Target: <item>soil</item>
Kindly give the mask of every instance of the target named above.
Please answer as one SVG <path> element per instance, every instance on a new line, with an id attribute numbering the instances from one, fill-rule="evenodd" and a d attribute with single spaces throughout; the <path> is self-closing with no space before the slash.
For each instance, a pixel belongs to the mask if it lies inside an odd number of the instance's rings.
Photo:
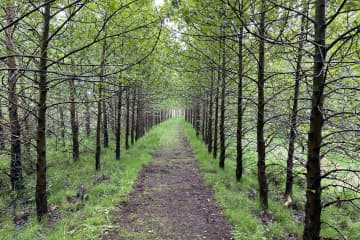
<path id="1" fill-rule="evenodd" d="M 151 163 L 143 168 L 134 187 L 133 191 L 126 202 L 121 202 L 111 214 L 112 228 L 103 232 L 102 239 L 107 240 L 124 239 L 128 240 L 135 239 L 141 240 L 146 239 L 169 239 L 173 240 L 178 239 L 194 239 L 227 240 L 232 239 L 231 231 L 232 227 L 228 221 L 223 216 L 220 208 L 215 201 L 210 188 L 204 185 L 202 179 L 197 162 L 188 142 L 184 135 L 183 130 L 179 125 L 174 137 L 168 142 L 160 146 Z"/>

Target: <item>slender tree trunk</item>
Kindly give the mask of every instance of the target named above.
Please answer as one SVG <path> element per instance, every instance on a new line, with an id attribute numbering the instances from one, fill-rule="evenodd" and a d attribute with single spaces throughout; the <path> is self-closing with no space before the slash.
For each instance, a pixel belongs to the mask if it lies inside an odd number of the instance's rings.
<path id="1" fill-rule="evenodd" d="M 100 134 L 101 130 L 101 124 L 102 106 L 102 81 L 101 79 L 98 88 L 98 92 L 97 111 L 97 115 L 96 134 L 96 147 L 95 160 L 96 160 L 95 164 L 95 168 L 96 170 L 100 170 L 101 166 L 100 162 L 101 150 L 101 138 Z"/>
<path id="2" fill-rule="evenodd" d="M 129 149 L 130 145 L 129 146 L 130 128 L 130 89 L 129 87 L 126 91 L 126 124 L 125 141 L 125 148 L 128 149 Z"/>
<path id="3" fill-rule="evenodd" d="M 203 115 L 205 123 L 204 126 L 204 141 L 207 146 L 208 144 L 208 131 L 207 133 L 208 127 L 208 109 L 209 101 L 209 97 L 208 95 L 210 94 L 207 94 L 206 101 L 206 103 L 204 107 L 204 117 Z"/>
<path id="4" fill-rule="evenodd" d="M 286 182 L 284 198 L 285 200 L 285 205 L 290 205 L 292 202 L 293 178 L 293 161 L 295 148 L 295 144 L 297 132 L 297 123 L 298 103 L 300 83 L 302 78 L 302 66 L 303 42 L 305 38 L 304 33 L 305 35 L 305 25 L 306 21 L 305 16 L 302 16 L 301 23 L 301 30 L 298 48 L 296 64 L 295 77 L 294 93 L 292 110 L 290 118 L 290 134 L 288 149 L 288 154 L 286 172 Z M 307 5 L 308 4 L 304 3 L 305 9 L 304 14 L 308 13 L 307 12 Z"/>
<path id="5" fill-rule="evenodd" d="M 122 104 L 122 85 L 120 84 L 117 96 L 118 98 L 117 110 L 116 129 L 116 159 L 119 160 L 121 159 L 121 122 Z"/>
<path id="6" fill-rule="evenodd" d="M 95 168 L 96 170 L 100 170 L 101 166 L 100 158 L 101 154 L 101 125 L 102 113 L 103 91 L 104 75 L 105 71 L 106 55 L 106 51 L 107 45 L 106 40 L 104 40 L 103 45 L 101 57 L 100 76 L 100 80 L 98 88 L 98 93 L 97 110 L 97 114 L 96 135 L 96 143 L 95 164 Z"/>
<path id="7" fill-rule="evenodd" d="M 85 98 L 85 125 L 86 135 L 89 137 L 91 133 L 91 120 L 90 105 L 88 95 L 88 94 L 86 91 Z"/>
<path id="8" fill-rule="evenodd" d="M 258 106 L 257 121 L 257 136 L 258 168 L 258 179 L 260 194 L 260 201 L 262 209 L 265 210 L 268 208 L 268 190 L 266 176 L 266 172 L 265 153 L 266 149 L 264 135 L 264 127 L 265 123 L 264 116 L 265 111 L 264 110 L 265 104 L 264 93 L 265 75 L 264 77 L 265 69 L 265 39 L 264 41 L 265 33 L 265 4 L 264 0 L 262 0 L 262 7 L 260 16 L 259 37 L 259 48 L 258 71 Z"/>
<path id="9" fill-rule="evenodd" d="M 65 129 L 66 129 L 65 125 L 65 121 L 64 112 L 62 106 L 59 106 L 58 108 L 60 120 L 60 129 L 61 127 L 60 135 L 62 140 L 65 146 Z"/>
<path id="10" fill-rule="evenodd" d="M 1 99 L 0 97 L 0 151 L 3 151 L 5 148 L 5 135 L 3 126 L 4 124 L 4 118 L 2 110 L 2 106 Z"/>
<path id="11" fill-rule="evenodd" d="M 24 160 L 25 158 L 28 162 L 30 160 L 31 156 L 31 144 L 32 136 L 30 124 L 30 116 L 31 116 L 30 112 L 24 112 L 24 135 L 26 140 L 25 140 L 24 144 L 25 152 L 23 158 Z"/>
<path id="12" fill-rule="evenodd" d="M 137 92 L 137 106 L 136 123 L 135 140 L 138 140 L 141 136 L 142 129 L 143 127 L 143 120 L 142 122 L 143 115 L 143 111 L 142 104 L 140 99 L 141 95 L 141 89 L 139 85 L 139 88 Z"/>
<path id="13" fill-rule="evenodd" d="M 72 135 L 72 146 L 73 160 L 76 161 L 79 159 L 79 143 L 78 136 L 79 128 L 78 123 L 76 117 L 76 109 L 75 98 L 76 94 L 75 79 L 76 78 L 75 73 L 75 64 L 73 59 L 71 59 L 72 69 L 74 75 L 72 76 L 71 77 L 69 82 L 70 86 L 70 116 Z"/>
<path id="14" fill-rule="evenodd" d="M 243 172 L 243 154 L 242 141 L 243 113 L 243 26 L 241 22 L 241 24 L 239 33 L 238 58 L 238 89 L 237 110 L 237 146 L 236 169 L 236 182 L 240 182 Z M 241 2 L 240 12 L 242 15 L 243 7 Z"/>
<path id="15" fill-rule="evenodd" d="M 135 127 L 136 129 L 135 122 L 135 115 L 136 111 L 135 113 L 136 103 L 136 87 L 134 87 L 133 94 L 132 102 L 132 106 L 131 110 L 132 108 L 131 123 L 131 144 L 134 144 L 135 138 Z"/>
<path id="16" fill-rule="evenodd" d="M 108 148 L 109 144 L 109 140 L 108 127 L 108 116 L 106 103 L 105 99 L 102 101 L 103 105 L 102 107 L 103 111 L 103 144 L 104 148 Z"/>
<path id="17" fill-rule="evenodd" d="M 202 107 L 201 122 L 201 132 L 203 141 L 205 142 L 206 139 L 205 134 L 206 126 L 205 128 L 206 122 L 205 123 L 206 119 L 205 115 L 206 109 L 206 103 L 204 103 L 200 105 L 202 106 L 201 109 Z M 204 93 L 204 97 L 205 95 L 207 93 Z M 204 101 L 206 102 L 206 100 Z"/>
<path id="18" fill-rule="evenodd" d="M 196 109 L 194 104 L 191 109 L 191 122 L 194 129 L 195 129 L 195 115 Z M 171 117 L 171 113 L 170 111 L 170 115 Z"/>
<path id="19" fill-rule="evenodd" d="M 220 134 L 220 150 L 219 167 L 224 170 L 225 164 L 225 153 L 226 149 L 225 144 L 225 109 L 226 87 L 226 57 L 225 53 L 226 43 L 226 38 L 224 34 L 224 30 L 222 27 L 221 34 L 221 57 L 221 88 L 221 97 L 220 118 L 220 126 L 219 130 Z"/>
<path id="20" fill-rule="evenodd" d="M 47 168 L 46 161 L 46 116 L 47 106 L 46 106 L 48 86 L 47 85 L 47 60 L 48 42 L 50 26 L 51 12 L 51 3 L 46 0 L 44 2 L 43 26 L 43 30 L 41 38 L 41 55 L 39 67 L 39 83 L 38 87 L 39 95 L 38 109 L 37 124 L 37 168 L 36 189 L 35 200 L 36 198 L 37 215 L 39 222 L 46 215 L 48 211 L 47 204 L 47 195 L 46 188 L 47 190 L 46 173 Z"/>
<path id="21" fill-rule="evenodd" d="M 211 153 L 212 151 L 212 127 L 213 129 L 212 125 L 213 119 L 212 117 L 213 113 L 213 94 L 214 76 L 214 71 L 212 68 L 211 72 L 211 76 L 210 93 L 209 105 L 208 122 L 208 130 L 207 128 L 208 136 L 208 153 Z"/>
<path id="22" fill-rule="evenodd" d="M 8 92 L 9 108 L 8 106 L 10 125 L 10 153 L 11 157 L 10 166 L 10 177 L 12 189 L 15 190 L 22 188 L 22 177 L 21 154 L 21 143 L 20 138 L 21 130 L 19 121 L 18 116 L 18 108 L 17 83 L 17 66 L 16 61 L 14 56 L 10 56 L 15 53 L 15 45 L 13 41 L 14 25 L 5 30 L 5 41 L 7 52 L 9 56 L 6 63 L 8 68 Z M 15 6 L 11 0 L 6 7 L 7 24 L 13 24 L 16 17 Z"/>
<path id="23" fill-rule="evenodd" d="M 110 99 L 109 103 L 110 115 L 109 122 L 110 128 L 112 133 L 115 134 L 116 130 L 116 109 L 115 111 L 116 105 L 117 97 L 112 96 Z M 116 90 L 114 89 L 113 91 L 115 92 Z"/>
<path id="24" fill-rule="evenodd" d="M 199 136 L 200 134 L 201 129 L 200 128 L 201 122 L 200 113 L 201 109 L 200 111 L 200 106 L 199 99 L 196 104 L 195 122 L 196 136 Z"/>
<path id="25" fill-rule="evenodd" d="M 219 99 L 219 88 L 221 76 L 220 70 L 218 70 L 218 77 L 216 87 L 215 104 L 215 112 L 214 129 L 214 136 L 213 153 L 213 158 L 215 159 L 217 158 L 218 142 L 218 123 Z"/>
<path id="26" fill-rule="evenodd" d="M 310 130 L 308 134 L 308 144 L 307 165 L 306 163 L 307 173 L 306 177 L 307 183 L 305 215 L 305 222 L 303 238 L 307 240 L 320 239 L 319 237 L 321 226 L 321 213 L 322 209 L 321 200 L 321 177 L 320 152 L 322 141 L 322 129 L 324 120 L 323 113 L 323 96 L 325 81 L 324 62 L 326 58 L 326 47 L 325 43 L 326 23 L 326 4 L 325 0 L 316 0 L 315 17 L 315 43 L 313 87 L 312 98 L 312 107 L 310 121 Z"/>

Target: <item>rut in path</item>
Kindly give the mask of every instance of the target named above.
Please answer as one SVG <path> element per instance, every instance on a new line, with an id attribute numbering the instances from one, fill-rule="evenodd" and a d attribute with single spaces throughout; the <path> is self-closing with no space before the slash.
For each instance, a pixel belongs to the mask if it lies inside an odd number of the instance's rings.
<path id="1" fill-rule="evenodd" d="M 209 239 L 214 240 L 231 239 L 231 232 L 232 228 L 228 221 L 223 217 L 221 211 L 213 198 L 211 190 L 203 185 L 198 165 L 183 132 L 182 126 L 176 125 L 174 129 L 169 130 L 171 136 L 164 140 L 158 150 L 154 160 L 149 165 L 145 166 L 141 172 L 128 201 L 120 203 L 112 214 L 114 228 L 103 235 L 103 240 L 118 239 L 124 239 L 128 240 L 133 239 L 139 240 L 148 239 L 187 239 L 191 240 L 200 239 Z"/>

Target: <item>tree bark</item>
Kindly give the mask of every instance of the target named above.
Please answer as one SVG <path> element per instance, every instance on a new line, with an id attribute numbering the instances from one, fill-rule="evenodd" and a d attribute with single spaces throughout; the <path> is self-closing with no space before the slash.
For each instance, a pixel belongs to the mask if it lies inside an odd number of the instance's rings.
<path id="1" fill-rule="evenodd" d="M 225 28 L 222 28 L 221 33 L 221 47 L 220 45 L 221 53 L 221 96 L 220 117 L 220 125 L 219 129 L 220 135 L 220 150 L 219 167 L 224 170 L 225 164 L 225 153 L 226 149 L 225 144 L 225 114 L 226 82 L 226 57 L 225 53 L 226 43 L 226 38 L 224 32 Z"/>
<path id="2" fill-rule="evenodd" d="M 243 171 L 243 156 L 242 139 L 243 115 L 243 24 L 241 23 L 239 34 L 238 51 L 238 80 L 237 109 L 237 143 L 236 170 L 236 182 L 240 182 L 242 177 Z M 239 10 L 241 14 L 240 16 L 242 16 L 243 7 L 242 2 Z"/>
<path id="3" fill-rule="evenodd" d="M 10 55 L 12 55 L 15 53 L 15 44 L 13 40 L 14 26 L 11 26 L 5 30 L 5 41 L 7 52 L 9 56 L 6 62 L 8 69 L 8 96 L 9 106 L 8 108 L 10 124 L 10 153 L 11 157 L 10 166 L 10 175 L 11 185 L 13 190 L 19 190 L 22 186 L 22 176 L 21 153 L 21 140 L 20 142 L 21 130 L 20 125 L 18 117 L 18 107 L 17 84 L 17 66 L 15 57 Z M 6 7 L 7 24 L 13 24 L 16 17 L 15 6 L 11 0 Z"/>
<path id="4" fill-rule="evenodd" d="M 303 42 L 305 38 L 305 25 L 306 21 L 305 16 L 302 16 L 301 21 L 301 29 L 299 41 L 296 61 L 295 80 L 294 90 L 293 103 L 290 118 L 290 130 L 289 139 L 288 152 L 286 172 L 286 182 L 284 198 L 286 207 L 292 203 L 293 179 L 293 162 L 295 147 L 295 143 L 297 135 L 297 123 L 298 103 L 300 83 L 302 79 L 302 70 Z M 305 7 L 304 14 L 307 14 L 307 5 L 305 2 L 304 7 Z"/>
<path id="5" fill-rule="evenodd" d="M 199 101 L 201 100 L 198 100 L 196 104 L 195 122 L 196 136 L 199 136 L 200 134 L 201 129 L 200 128 L 201 122 L 200 113 L 201 109 L 200 111 L 200 105 Z"/>
<path id="6" fill-rule="evenodd" d="M 206 135 L 205 137 L 206 130 L 205 132 L 206 128 L 206 118 L 205 114 L 206 110 L 206 99 L 204 103 L 203 101 L 203 104 L 201 104 L 202 111 L 201 116 L 201 133 L 203 141 L 206 143 Z M 204 98 L 206 94 L 204 91 Z"/>
<path id="7" fill-rule="evenodd" d="M 48 88 L 47 83 L 47 64 L 48 42 L 50 26 L 51 12 L 51 3 L 46 0 L 44 2 L 43 26 L 43 30 L 41 38 L 41 55 L 39 67 L 39 82 L 38 86 L 39 96 L 38 108 L 37 125 L 37 168 L 36 189 L 35 200 L 36 198 L 37 216 L 38 220 L 41 221 L 48 211 L 47 204 L 47 194 L 46 190 L 47 188 L 46 173 L 47 169 L 46 160 L 46 115 L 47 107 L 46 105 Z"/>
<path id="8" fill-rule="evenodd" d="M 307 184 L 305 212 L 305 221 L 303 239 L 307 240 L 320 239 L 319 235 L 321 227 L 321 213 L 322 209 L 321 200 L 321 177 L 320 152 L 322 141 L 322 129 L 324 120 L 323 109 L 325 78 L 325 66 L 324 62 L 326 58 L 326 47 L 325 43 L 326 23 L 326 4 L 325 0 L 316 0 L 315 15 L 315 22 L 314 26 L 315 30 L 315 43 L 313 88 L 312 95 L 312 106 L 310 120 L 310 130 L 308 134 L 308 145 L 307 162 L 306 166 L 307 170 L 306 180 Z"/>
<path id="9" fill-rule="evenodd" d="M 59 106 L 58 108 L 60 120 L 60 129 L 61 127 L 60 133 L 61 139 L 63 142 L 65 147 L 65 123 L 64 112 L 62 106 Z"/>
<path id="10" fill-rule="evenodd" d="M 117 96 L 118 98 L 117 110 L 116 129 L 116 159 L 119 160 L 121 159 L 121 124 L 122 106 L 122 85 L 120 84 Z"/>
<path id="11" fill-rule="evenodd" d="M 107 44 L 106 40 L 104 40 L 103 45 L 101 56 L 100 71 L 100 80 L 98 88 L 98 92 L 97 111 L 97 115 L 96 136 L 96 143 L 95 164 L 95 168 L 96 170 L 100 170 L 101 166 L 100 158 L 101 154 L 101 123 L 102 115 L 103 89 L 104 75 L 105 71 L 106 53 Z"/>
<path id="12" fill-rule="evenodd" d="M 132 104 L 132 108 L 131 106 L 132 111 L 131 120 L 131 145 L 133 145 L 135 140 L 135 127 L 136 129 L 135 122 L 135 115 L 136 111 L 135 113 L 136 105 L 136 87 L 134 87 L 133 93 Z"/>
<path id="13" fill-rule="evenodd" d="M 91 133 L 91 120 L 90 105 L 88 97 L 88 92 L 86 92 L 85 95 L 85 125 L 86 135 L 89 137 Z"/>
<path id="14" fill-rule="evenodd" d="M 6 150 L 5 149 L 5 134 L 3 126 L 4 124 L 4 118 L 2 110 L 1 99 L 0 100 L 0 151 Z"/>
<path id="15" fill-rule="evenodd" d="M 213 116 L 212 118 L 213 112 L 213 94 L 214 76 L 214 71 L 212 68 L 211 72 L 211 76 L 210 93 L 209 105 L 208 122 L 208 127 L 207 131 L 208 139 L 208 153 L 211 153 L 212 151 L 212 140 L 213 142 L 212 135 L 212 128 Z"/>
<path id="16" fill-rule="evenodd" d="M 219 88 L 221 76 L 220 69 L 218 69 L 218 75 L 216 87 L 215 104 L 215 112 L 214 129 L 214 136 L 213 153 L 213 158 L 215 159 L 217 158 L 218 142 L 218 123 L 219 99 Z"/>
<path id="17" fill-rule="evenodd" d="M 260 203 L 263 210 L 266 210 L 268 207 L 268 191 L 266 175 L 266 170 L 265 155 L 266 149 L 264 135 L 264 127 L 265 123 L 264 116 L 265 110 L 264 112 L 265 102 L 264 93 L 265 75 L 264 77 L 265 69 L 265 39 L 264 41 L 265 33 L 265 4 L 264 0 L 262 0 L 262 5 L 260 17 L 259 36 L 259 48 L 258 71 L 258 101 L 257 108 L 258 106 L 257 119 L 257 141 L 258 163 L 257 162 L 258 170 L 258 178 L 260 197 Z"/>
<path id="18" fill-rule="evenodd" d="M 126 124 L 125 141 L 125 148 L 128 149 L 129 149 L 130 145 L 129 146 L 130 129 L 130 89 L 129 87 L 126 91 Z"/>
<path id="19" fill-rule="evenodd" d="M 135 140 L 137 140 L 142 136 L 143 128 L 143 110 L 142 101 L 140 100 L 141 94 L 141 86 L 139 86 L 137 93 L 137 104 L 136 123 Z"/>
<path id="20" fill-rule="evenodd" d="M 103 106 L 102 105 L 103 113 L 103 144 L 104 148 L 108 148 L 109 144 L 109 140 L 108 127 L 108 116 L 106 102 L 105 98 L 102 102 Z"/>
<path id="21" fill-rule="evenodd" d="M 72 70 L 74 75 L 70 77 L 69 85 L 70 89 L 70 118 L 72 134 L 72 150 L 73 160 L 76 161 L 79 159 L 79 142 L 78 138 L 79 128 L 78 123 L 76 117 L 76 108 L 75 99 L 76 95 L 75 78 L 76 80 L 75 71 L 75 64 L 73 59 L 71 57 Z"/>

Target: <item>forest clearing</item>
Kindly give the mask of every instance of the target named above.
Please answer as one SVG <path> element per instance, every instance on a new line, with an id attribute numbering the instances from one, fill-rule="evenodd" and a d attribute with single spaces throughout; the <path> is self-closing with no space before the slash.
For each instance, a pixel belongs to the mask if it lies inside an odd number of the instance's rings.
<path id="1" fill-rule="evenodd" d="M 0 240 L 115 239 L 208 239 L 212 240 L 241 239 L 305 240 L 360 239 L 360 0 L 288 0 L 118 0 L 3 0 L 0 6 Z"/>

